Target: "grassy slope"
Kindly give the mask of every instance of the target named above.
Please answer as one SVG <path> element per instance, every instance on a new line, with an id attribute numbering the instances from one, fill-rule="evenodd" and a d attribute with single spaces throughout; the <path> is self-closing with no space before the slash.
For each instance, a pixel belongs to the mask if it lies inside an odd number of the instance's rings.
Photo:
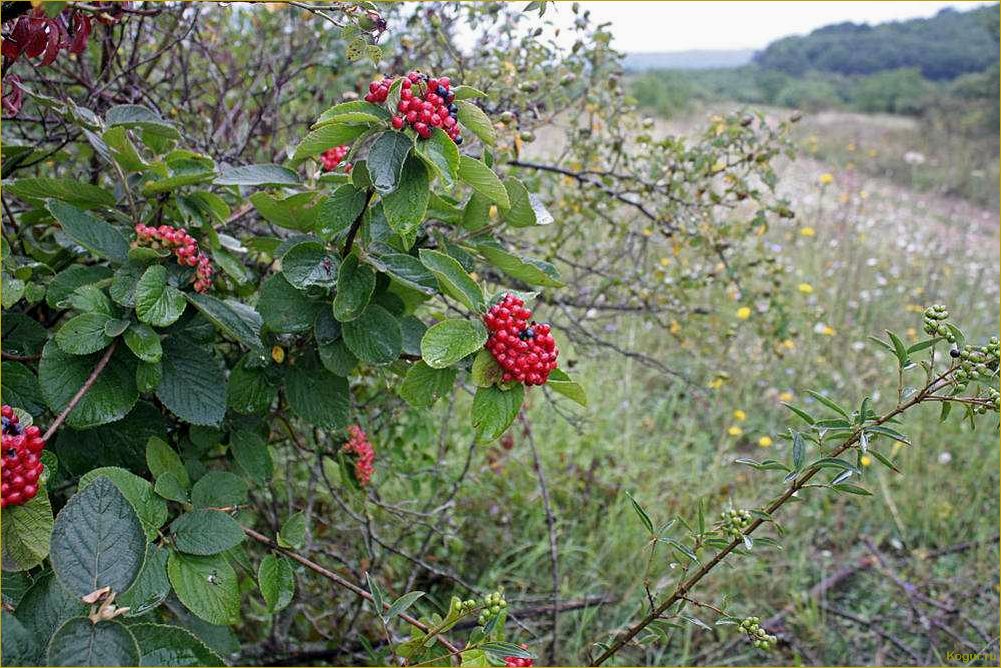
<path id="1" fill-rule="evenodd" d="M 545 406 L 531 412 L 559 523 L 562 598 L 604 593 L 621 595 L 624 603 L 561 617 L 562 662 L 580 662 L 589 642 L 636 616 L 643 605 L 644 533 L 623 491 L 632 491 L 659 523 L 680 512 L 690 518 L 700 497 L 715 514 L 731 499 L 738 505 L 752 505 L 777 490 L 781 480 L 731 464 L 736 456 L 765 454 L 756 441 L 763 434 L 774 438 L 771 455 L 787 456 L 778 435 L 789 422 L 778 395 L 788 391 L 805 404 L 804 389 L 819 389 L 853 402 L 872 391 L 879 406 L 891 405 L 888 362 L 866 339 L 889 326 L 914 338 L 922 304 L 944 302 L 980 337 L 998 331 L 998 257 L 997 214 L 957 200 L 924 194 L 866 175 L 857 166 L 827 164 L 808 158 L 786 165 L 781 183 L 799 211 L 797 225 L 815 227 L 816 237 L 806 237 L 789 228 L 769 232 L 798 271 L 788 290 L 803 282 L 814 286 L 813 295 L 800 295 L 802 337 L 782 359 L 760 351 L 752 334 L 742 334 L 711 363 L 729 371 L 732 379 L 700 405 L 661 377 L 622 357 L 578 351 L 576 373 L 588 387 L 593 402 L 576 425 L 557 419 Z M 859 536 L 867 536 L 906 563 L 903 572 L 937 596 L 954 600 L 990 634 L 997 628 L 997 549 L 990 545 L 926 564 L 917 557 L 925 550 L 996 535 L 998 512 L 998 433 L 989 419 L 976 434 L 954 421 L 942 426 L 929 408 L 908 425 L 915 444 L 896 453 L 903 477 L 870 467 L 863 484 L 874 491 L 874 498 L 837 498 L 819 492 L 784 515 L 785 551 L 764 550 L 714 574 L 701 594 L 705 600 L 727 591 L 735 613 L 766 617 L 790 603 L 797 605 L 788 622 L 796 644 L 768 658 L 740 645 L 721 654 L 699 654 L 734 637 L 724 630 L 720 637 L 693 627 L 674 632 L 669 644 L 622 656 L 625 663 L 736 663 L 814 661 L 846 664 L 909 661 L 909 657 L 874 635 L 828 615 L 801 596 L 815 583 L 864 551 Z M 473 482 L 457 499 L 463 512 L 491 519 L 460 531 L 472 556 L 457 570 L 478 574 L 485 587 L 503 583 L 511 600 L 545 598 L 549 572 L 547 530 L 527 441 L 518 434 L 512 451 L 496 450 L 494 467 L 475 456 Z M 883 576 L 860 575 L 829 596 L 842 608 L 880 619 L 925 661 L 943 662 L 942 651 L 970 649 L 959 641 L 940 635 L 933 646 L 909 624 L 899 590 Z M 691 367 L 691 351 L 663 332 L 649 330 L 642 322 L 622 319 L 614 336 L 679 368 Z M 655 558 L 650 587 L 669 586 L 673 557 L 661 550 Z M 873 132 L 864 116 L 846 116 L 838 126 L 845 136 Z M 978 644 L 978 632 L 960 623 L 963 642 Z M 835 183 L 822 190 L 817 177 L 830 170 Z M 835 329 L 833 337 L 812 332 L 819 322 Z M 726 433 L 730 425 L 739 425 L 745 434 L 737 439 Z M 743 423 L 731 417 L 736 408 L 748 413 Z"/>

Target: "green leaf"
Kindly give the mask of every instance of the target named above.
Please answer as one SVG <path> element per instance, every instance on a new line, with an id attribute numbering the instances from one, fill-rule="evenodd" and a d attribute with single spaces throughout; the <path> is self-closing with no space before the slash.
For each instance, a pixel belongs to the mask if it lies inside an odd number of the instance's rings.
<path id="1" fill-rule="evenodd" d="M 116 421 L 128 414 L 138 399 L 138 392 L 135 385 L 135 361 L 128 352 L 116 350 L 109 363 L 67 418 L 66 425 L 78 429 L 84 429 Z M 60 413 L 86 381 L 101 357 L 100 353 L 85 356 L 69 355 L 63 352 L 54 341 L 45 345 L 39 367 L 39 383 L 49 407 L 55 414 Z"/>
<path id="2" fill-rule="evenodd" d="M 80 287 L 97 283 L 111 277 L 113 272 L 109 268 L 98 265 L 91 266 L 74 264 L 55 276 L 49 284 L 46 293 L 46 301 L 49 306 L 55 309 L 60 308 L 65 308 L 64 300 L 68 299 L 71 294 Z M 5 329 L 5 339 L 7 334 Z"/>
<path id="3" fill-rule="evenodd" d="M 259 484 L 266 484 L 271 478 L 273 470 L 273 463 L 265 439 L 255 432 L 243 429 L 231 432 L 229 448 L 239 467 L 246 475 Z"/>
<path id="4" fill-rule="evenodd" d="M 832 486 L 835 490 L 856 495 L 871 496 L 871 492 L 861 487 L 850 484 L 840 483 L 842 484 L 833 484 Z"/>
<path id="5" fill-rule="evenodd" d="M 464 155 L 461 155 L 458 173 L 460 179 L 472 187 L 475 191 L 505 210 L 510 208 L 510 201 L 506 190 L 503 184 L 493 171 L 482 162 Z"/>
<path id="6" fill-rule="evenodd" d="M 286 558 L 269 554 L 262 559 L 258 571 L 258 581 L 260 590 L 266 603 L 268 612 L 273 614 L 287 607 L 295 594 L 295 580 L 292 566 Z"/>
<path id="7" fill-rule="evenodd" d="M 582 406 L 587 406 L 588 401 L 584 388 L 579 384 L 573 381 L 568 374 L 559 369 L 553 369 L 550 374 L 546 385 L 553 390 L 569 398 Z"/>
<path id="8" fill-rule="evenodd" d="M 512 277 L 531 285 L 554 287 L 563 287 L 564 285 L 555 266 L 550 263 L 536 259 L 519 257 L 492 243 L 477 244 L 477 251 L 492 265 Z"/>
<path id="9" fill-rule="evenodd" d="M 253 350 L 263 348 L 260 333 L 263 318 L 251 307 L 234 300 L 223 301 L 209 295 L 194 293 L 184 293 L 187 300 L 194 306 L 221 332 L 229 338 L 238 342 L 247 348 Z"/>
<path id="10" fill-rule="evenodd" d="M 216 185 L 259 186 L 294 186 L 300 183 L 299 177 L 293 170 L 274 164 L 254 164 L 242 166 L 223 168 L 215 179 Z"/>
<path id="11" fill-rule="evenodd" d="M 490 641 L 479 646 L 481 650 L 503 661 L 505 656 L 511 656 L 519 658 L 527 658 L 532 659 L 536 656 L 519 645 L 510 642 L 502 641 Z"/>
<path id="12" fill-rule="evenodd" d="M 129 630 L 134 636 L 139 646 L 141 656 L 139 665 L 146 666 L 226 666 L 224 660 L 193 634 L 185 629 L 175 626 L 147 623 L 130 625 Z"/>
<path id="13" fill-rule="evenodd" d="M 252 353 L 241 359 L 231 371 L 227 388 L 227 406 L 240 414 L 258 414 L 266 412 L 277 397 L 278 386 L 270 377 L 269 370 L 265 367 L 255 366 L 251 360 Z"/>
<path id="14" fill-rule="evenodd" d="M 378 121 L 388 121 L 392 115 L 380 105 L 361 100 L 352 100 L 335 105 L 321 114 L 317 120 L 313 127 L 318 127 L 331 121 L 335 121 L 336 117 L 348 115 L 349 118 L 355 118 L 357 114 L 361 114 L 373 117 Z"/>
<path id="15" fill-rule="evenodd" d="M 84 489 L 73 496 L 56 517 L 52 535 L 50 559 L 54 570 L 60 581 L 70 592 L 78 596 L 84 596 L 105 586 L 116 592 L 126 591 L 140 571 L 146 551 L 146 539 L 140 522 L 132 506 L 111 480 L 106 477 L 97 477 Z"/>
<path id="16" fill-rule="evenodd" d="M 29 631 L 19 619 L 5 609 L 0 614 L 0 631 L 2 631 L 2 639 L 0 643 L 2 650 L 2 663 L 6 666 L 21 666 L 40 665 L 44 662 L 39 657 L 43 641 L 42 637 Z"/>
<path id="17" fill-rule="evenodd" d="M 78 315 L 70 319 L 56 332 L 55 341 L 64 352 L 74 355 L 83 355 L 93 353 L 104 349 L 114 339 L 105 333 L 105 326 L 113 319 L 102 313 L 91 312 Z"/>
<path id="18" fill-rule="evenodd" d="M 427 169 L 422 161 L 412 156 L 405 161 L 398 185 L 392 192 L 383 195 L 382 200 L 384 214 L 392 230 L 402 236 L 410 235 L 424 220 L 430 195 Z"/>
<path id="19" fill-rule="evenodd" d="M 197 509 L 181 515 L 173 521 L 170 528 L 173 535 L 175 548 L 183 553 L 205 556 L 221 553 L 241 543 L 244 538 L 243 530 L 235 520 L 222 511 L 211 509 Z"/>
<path id="20" fill-rule="evenodd" d="M 33 415 L 38 416 L 45 410 L 45 399 L 35 374 L 26 366 L 20 363 L 3 361 L 0 365 L 0 384 L 2 384 L 2 391 L 3 403 L 22 409 Z"/>
<path id="21" fill-rule="evenodd" d="M 474 397 L 472 409 L 472 422 L 478 441 L 484 443 L 492 441 L 500 437 L 512 423 L 520 410 L 524 397 L 524 386 L 519 384 L 509 390 L 505 391 L 495 386 L 483 388 L 478 388 Z"/>
<path id="22" fill-rule="evenodd" d="M 163 378 L 155 394 L 173 414 L 190 424 L 201 425 L 216 425 L 222 421 L 226 408 L 227 383 L 225 373 L 210 349 L 203 347 L 181 337 L 169 337 L 163 341 L 164 356 L 162 360 Z"/>
<path id="23" fill-rule="evenodd" d="M 477 387 L 486 387 L 502 383 L 503 371 L 491 353 L 485 349 L 481 349 L 474 359 L 470 373 L 471 379 Z"/>
<path id="24" fill-rule="evenodd" d="M 457 372 L 454 368 L 434 369 L 422 361 L 418 361 L 410 367 L 405 378 L 398 391 L 400 396 L 412 406 L 417 407 L 428 407 L 452 390 Z"/>
<path id="25" fill-rule="evenodd" d="M 305 293 L 293 287 L 282 274 L 275 274 L 266 280 L 261 289 L 257 307 L 267 327 L 277 333 L 296 333 L 308 331 L 312 326 L 318 314 L 325 306 L 322 302 L 310 300 Z"/>
<path id="26" fill-rule="evenodd" d="M 59 430 L 54 443 L 50 443 L 49 447 L 59 458 L 59 465 L 69 476 L 81 476 L 98 464 L 124 468 L 136 473 L 145 474 L 147 470 L 145 455 L 146 441 L 152 436 L 164 436 L 166 432 L 164 419 L 159 410 L 146 401 L 139 401 L 126 416 L 98 429 L 77 430 L 65 427 Z M 100 453 L 100 461 L 95 463 L 95 453 Z"/>
<path id="27" fill-rule="evenodd" d="M 26 631 L 39 641 L 34 654 L 28 660 L 14 665 L 44 665 L 46 645 L 56 629 L 69 619 L 86 614 L 87 608 L 79 599 L 71 594 L 60 584 L 53 573 L 49 572 L 40 576 L 24 595 L 16 607 L 16 617 Z M 4 635 L 3 644 L 6 666 L 7 638 L 7 617 L 4 617 L 3 626 Z M 4 572 L 4 589 L 7 589 L 12 573 Z"/>
<path id="28" fill-rule="evenodd" d="M 89 471 L 81 477 L 78 487 L 78 491 L 82 491 L 97 479 L 103 477 L 109 479 L 118 489 L 131 505 L 137 516 L 148 540 L 152 540 L 157 536 L 159 528 L 167 521 L 168 511 L 165 501 L 154 493 L 153 487 L 150 482 L 120 467 L 100 467 Z"/>
<path id="29" fill-rule="evenodd" d="M 482 348 L 486 342 L 488 334 L 483 324 L 479 320 L 447 319 L 434 325 L 428 329 L 421 341 L 421 351 L 423 359 L 430 367 L 438 369 L 448 367 Z"/>
<path id="30" fill-rule="evenodd" d="M 792 431 L 793 441 L 793 452 L 792 450 L 793 467 L 794 471 L 798 472 L 802 469 L 805 458 L 806 445 L 803 437 L 801 433 L 797 431 Z"/>
<path id="31" fill-rule="evenodd" d="M 625 492 L 631 503 L 634 510 L 647 530 L 651 534 L 655 534 L 655 533 L 652 521 L 649 516 L 639 503 L 635 499 L 632 494 L 628 492 Z"/>
<path id="32" fill-rule="evenodd" d="M 192 488 L 191 501 L 196 508 L 221 508 L 246 504 L 248 496 L 248 487 L 246 482 L 235 474 L 225 471 L 209 471 L 196 481 Z"/>
<path id="33" fill-rule="evenodd" d="M 292 230 L 306 232 L 311 231 L 316 225 L 323 201 L 316 192 L 304 192 L 281 198 L 276 197 L 266 192 L 259 191 L 252 194 L 249 199 L 259 214 L 267 221 L 279 227 Z"/>
<path id="34" fill-rule="evenodd" d="M 428 139 L 417 143 L 416 148 L 418 155 L 425 160 L 428 165 L 434 168 L 444 187 L 448 189 L 453 188 L 458 177 L 458 172 L 460 157 L 458 148 L 454 142 L 441 128 L 435 127 Z"/>
<path id="35" fill-rule="evenodd" d="M 291 514 L 282 525 L 279 531 L 278 540 L 279 545 L 286 548 L 299 549 L 305 544 L 306 534 L 306 517 L 301 511 Z"/>
<path id="36" fill-rule="evenodd" d="M 175 127 L 169 122 L 161 118 L 154 110 L 138 105 L 121 105 L 112 107 L 106 112 L 105 119 L 106 124 L 110 127 L 122 126 L 128 128 L 135 128 L 167 140 L 177 140 L 182 137 Z"/>
<path id="37" fill-rule="evenodd" d="M 399 253 L 388 253 L 377 257 L 368 255 L 367 261 L 383 273 L 387 273 L 390 277 L 408 287 L 425 294 L 433 294 L 437 291 L 438 283 L 434 276 L 417 258 L 407 254 Z"/>
<path id="38" fill-rule="evenodd" d="M 51 198 L 85 210 L 97 207 L 115 207 L 116 201 L 113 194 L 99 187 L 77 179 L 65 178 L 52 178 L 39 177 L 35 178 L 23 178 L 4 184 L 4 190 L 22 200 L 34 201 L 43 201 Z"/>
<path id="39" fill-rule="evenodd" d="M 342 184 L 330 196 L 323 200 L 319 206 L 316 219 L 316 233 L 325 240 L 330 241 L 348 230 L 353 222 L 363 213 L 368 199 L 368 195 L 365 190 L 361 190 L 350 184 Z"/>
<path id="40" fill-rule="evenodd" d="M 2 323 L 2 347 L 4 351 L 18 355 L 32 355 L 40 353 L 48 338 L 48 332 L 39 322 L 23 314 L 12 312 L 3 314 Z"/>
<path id="41" fill-rule="evenodd" d="M 47 209 L 60 224 L 65 234 L 76 243 L 98 256 L 121 263 L 126 261 L 128 253 L 128 242 L 118 229 L 90 213 L 58 200 L 49 200 L 46 205 Z"/>
<path id="42" fill-rule="evenodd" d="M 24 571 L 36 567 L 49 555 L 53 521 L 52 509 L 45 486 L 40 486 L 35 497 L 22 505 L 10 506 L 0 511 L 0 543 L 2 543 L 3 571 Z"/>
<path id="43" fill-rule="evenodd" d="M 125 332 L 123 338 L 129 349 L 142 361 L 152 363 L 159 362 L 162 356 L 162 348 L 159 335 L 149 326 L 141 323 L 132 323 Z"/>
<path id="44" fill-rule="evenodd" d="M 318 155 L 331 148 L 342 145 L 351 143 L 368 130 L 367 125 L 354 125 L 339 123 L 331 123 L 320 127 L 308 133 L 306 137 L 297 145 L 292 160 L 292 164 L 297 164 L 308 158 Z"/>
<path id="45" fill-rule="evenodd" d="M 165 499 L 182 503 L 188 503 L 189 497 L 187 489 L 181 482 L 175 474 L 169 472 L 162 475 L 157 478 L 154 486 L 154 491 L 159 495 Z"/>
<path id="46" fill-rule="evenodd" d="M 306 241 L 293 245 L 282 257 L 282 273 L 291 285 L 302 290 L 314 285 L 324 287 L 333 287 L 337 280 L 340 261 L 337 255 L 327 250 L 322 244 L 312 241 Z"/>
<path id="47" fill-rule="evenodd" d="M 460 85 L 453 88 L 455 95 L 455 100 L 462 100 L 481 97 L 488 97 L 487 93 L 468 85 Z"/>
<path id="48" fill-rule="evenodd" d="M 441 252 L 428 249 L 419 249 L 420 260 L 434 275 L 440 287 L 444 293 L 458 300 L 468 308 L 477 313 L 483 313 L 485 309 L 483 293 L 480 287 L 454 258 Z"/>
<path id="49" fill-rule="evenodd" d="M 387 131 L 378 136 L 370 149 L 366 163 L 372 186 L 380 195 L 385 195 L 394 191 L 399 183 L 405 161 L 413 145 L 413 140 L 403 132 Z"/>
<path id="50" fill-rule="evenodd" d="M 900 368 L 904 368 L 908 364 L 909 360 L 906 347 L 899 337 L 889 330 L 885 330 L 893 345 L 894 351 Z"/>
<path id="51" fill-rule="evenodd" d="M 398 615 L 406 611 L 412 604 L 425 595 L 423 591 L 411 591 L 402 595 L 393 602 L 388 610 L 382 616 L 386 623 L 390 622 Z"/>
<path id="52" fill-rule="evenodd" d="M 360 316 L 367 306 L 375 288 L 375 274 L 369 266 L 359 263 L 357 256 L 350 255 L 341 263 L 337 284 L 337 292 L 333 304 L 333 312 L 336 319 L 341 322 L 347 322 Z"/>
<path id="53" fill-rule="evenodd" d="M 176 551 L 171 551 L 168 560 L 167 570 L 169 579 L 181 603 L 189 610 L 203 620 L 215 625 L 230 625 L 238 622 L 240 605 L 240 594 L 237 575 L 223 554 L 208 556 L 187 555 Z"/>
<path id="54" fill-rule="evenodd" d="M 138 617 L 161 605 L 168 597 L 171 587 L 167 577 L 166 568 L 169 550 L 150 542 L 147 547 L 146 555 L 142 569 L 130 588 L 115 600 L 119 606 L 131 608 L 126 616 L 131 617 Z"/>
<path id="55" fill-rule="evenodd" d="M 145 161 L 128 135 L 125 128 L 119 126 L 110 128 L 103 133 L 102 138 L 108 147 L 112 158 L 126 173 L 143 171 L 149 167 L 148 163 Z"/>
<path id="56" fill-rule="evenodd" d="M 127 627 L 116 621 L 102 621 L 94 624 L 86 617 L 76 617 L 67 621 L 57 629 L 49 643 L 46 658 L 47 665 L 58 666 L 138 666 L 140 656 L 137 643 Z"/>
<path id="57" fill-rule="evenodd" d="M 508 177 L 503 182 L 508 194 L 512 207 L 503 214 L 504 219 L 511 227 L 520 228 L 549 224 L 553 221 L 552 217 L 539 200 L 530 193 L 521 181 L 513 177 Z"/>
<path id="58" fill-rule="evenodd" d="M 294 413 L 316 427 L 327 429 L 343 428 L 347 425 L 350 400 L 347 379 L 335 375 L 313 363 L 301 360 L 287 371 L 285 389 L 289 405 Z"/>
<path id="59" fill-rule="evenodd" d="M 399 320 L 383 307 L 374 303 L 368 305 L 358 318 L 342 323 L 342 336 L 347 347 L 359 360 L 378 365 L 387 364 L 397 359 L 402 351 L 403 344 L 402 333 Z"/>
<path id="60" fill-rule="evenodd" d="M 146 464 L 154 479 L 169 473 L 174 476 L 184 489 L 191 487 L 191 482 L 180 456 L 163 440 L 153 437 L 146 442 Z"/>
<path id="61" fill-rule="evenodd" d="M 832 400 L 816 392 L 808 390 L 808 394 L 825 406 L 846 418 L 850 417 L 845 409 Z"/>
<path id="62" fill-rule="evenodd" d="M 806 422 L 807 424 L 812 425 L 816 422 L 815 418 L 804 410 L 792 405 L 782 401 L 782 405 L 784 406 L 794 413 Z"/>
<path id="63" fill-rule="evenodd" d="M 472 132 L 486 145 L 493 146 L 496 140 L 495 132 L 492 123 L 485 113 L 477 106 L 471 102 L 459 100 L 456 103 L 458 110 L 457 119 L 461 125 Z"/>
<path id="64" fill-rule="evenodd" d="M 152 265 L 145 271 L 136 286 L 135 295 L 135 303 L 136 314 L 140 321 L 156 327 L 165 327 L 177 321 L 183 313 L 187 303 L 184 294 L 179 290 L 167 284 L 167 269 L 162 265 Z"/>

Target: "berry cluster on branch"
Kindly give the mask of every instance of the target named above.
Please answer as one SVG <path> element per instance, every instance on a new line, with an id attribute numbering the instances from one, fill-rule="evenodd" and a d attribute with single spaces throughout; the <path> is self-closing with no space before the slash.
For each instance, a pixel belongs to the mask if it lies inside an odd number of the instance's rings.
<path id="1" fill-rule="evenodd" d="M 557 367 L 558 351 L 549 324 L 538 324 L 532 319 L 532 311 L 525 307 L 524 301 L 515 295 L 507 294 L 486 313 L 484 322 L 490 334 L 486 346 L 503 371 L 502 381 L 507 382 L 515 381 L 529 385 L 542 385 L 546 382 L 551 371 Z"/>
<path id="2" fill-rule="evenodd" d="M 196 292 L 206 292 L 211 286 L 214 270 L 211 260 L 207 255 L 199 250 L 198 242 L 183 228 L 174 228 L 168 225 L 150 226 L 140 223 L 135 226 L 137 238 L 137 245 L 156 249 L 165 248 L 169 250 L 176 256 L 179 265 L 196 268 L 194 287 Z"/>
<path id="3" fill-rule="evenodd" d="M 391 121 L 394 128 L 399 130 L 409 125 L 422 139 L 427 139 L 431 136 L 433 127 L 440 127 L 459 146 L 463 141 L 457 119 L 458 107 L 455 103 L 455 93 L 451 86 L 449 77 L 434 78 L 417 71 L 412 71 L 400 79 L 400 98 Z M 369 102 L 381 104 L 387 100 L 391 88 L 395 80 L 387 77 L 371 83 L 367 94 L 364 99 Z"/>
<path id="4" fill-rule="evenodd" d="M 739 627 L 747 636 L 752 645 L 757 648 L 766 651 L 771 649 L 777 644 L 777 637 L 769 634 L 760 624 L 760 618 L 752 616 L 746 618 L 740 622 Z"/>
<path id="5" fill-rule="evenodd" d="M 357 425 L 348 426 L 349 439 L 342 448 L 342 452 L 353 458 L 354 467 L 353 472 L 356 480 L 361 486 L 365 486 L 369 483 L 374 472 L 374 462 L 375 456 L 374 449 L 369 441 L 366 433 Z"/>
<path id="6" fill-rule="evenodd" d="M 2 405 L 2 450 L 0 456 L 0 507 L 4 507 L 22 505 L 35 497 L 38 491 L 38 481 L 44 469 L 40 456 L 45 444 L 38 427 L 32 425 L 25 428 L 20 423 L 19 418 L 10 405 Z"/>

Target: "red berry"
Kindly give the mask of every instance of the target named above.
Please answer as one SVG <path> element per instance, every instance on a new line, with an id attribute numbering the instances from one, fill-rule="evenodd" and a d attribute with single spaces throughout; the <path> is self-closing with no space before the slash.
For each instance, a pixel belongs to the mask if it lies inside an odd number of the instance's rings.
<path id="1" fill-rule="evenodd" d="M 349 441 L 341 448 L 343 452 L 354 458 L 354 475 L 357 481 L 361 486 L 365 486 L 369 483 L 374 471 L 373 463 L 375 458 L 374 450 L 365 433 L 358 425 L 352 425 L 348 428 L 349 434 Z"/>
<path id="2" fill-rule="evenodd" d="M 405 122 L 404 118 L 400 116 L 394 116 L 392 119 L 392 126 L 396 129 L 400 129 L 404 126 Z"/>
<path id="3" fill-rule="evenodd" d="M 5 507 L 23 504 L 36 496 L 38 489 L 38 481 L 44 469 L 40 456 L 45 444 L 37 426 L 22 427 L 18 417 L 11 406 L 2 405 L 2 447 L 0 447 L 0 507 Z"/>
<path id="4" fill-rule="evenodd" d="M 551 371 L 556 368 L 558 353 L 549 325 L 531 322 L 532 313 L 520 298 L 508 293 L 488 311 L 483 320 L 490 333 L 486 346 L 503 371 L 502 381 L 506 382 L 515 381 L 530 385 L 541 385 L 546 382 Z"/>

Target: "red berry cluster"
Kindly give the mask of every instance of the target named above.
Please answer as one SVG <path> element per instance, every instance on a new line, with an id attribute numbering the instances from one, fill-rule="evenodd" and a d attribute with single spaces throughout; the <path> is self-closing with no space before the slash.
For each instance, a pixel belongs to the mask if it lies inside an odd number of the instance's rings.
<path id="1" fill-rule="evenodd" d="M 531 658 L 523 658 L 511 656 L 504 657 L 505 666 L 509 668 L 521 668 L 534 666 L 534 660 Z M 523 643 L 520 645 L 522 649 L 529 649 L 526 644 Z"/>
<path id="2" fill-rule="evenodd" d="M 323 164 L 323 171 L 329 172 L 335 170 L 348 154 L 350 150 L 349 145 L 340 145 L 327 150 L 320 156 Z M 352 168 L 352 163 L 347 163 L 344 167 L 345 173 L 350 173 Z"/>
<path id="3" fill-rule="evenodd" d="M 422 139 L 429 138 L 434 127 L 441 127 L 458 146 L 463 142 L 457 120 L 458 107 L 454 102 L 455 95 L 448 77 L 433 78 L 428 75 L 413 70 L 401 79 L 400 99 L 391 122 L 395 129 L 402 129 L 409 124 Z M 393 79 L 385 78 L 370 84 L 369 92 L 364 100 L 375 103 L 382 103 L 386 101 Z"/>
<path id="4" fill-rule="evenodd" d="M 2 451 L 0 451 L 0 507 L 22 505 L 34 497 L 38 490 L 38 481 L 44 467 L 39 456 L 46 443 L 41 437 L 39 428 L 35 426 L 23 427 L 11 406 L 2 405 Z"/>
<path id="5" fill-rule="evenodd" d="M 154 248 L 165 247 L 173 252 L 177 258 L 177 262 L 183 266 L 196 267 L 194 286 L 196 292 L 205 292 L 210 288 L 214 271 L 211 261 L 207 255 L 199 250 L 197 241 L 183 228 L 174 228 L 168 225 L 150 226 L 140 223 L 135 226 L 135 230 L 139 244 Z"/>
<path id="6" fill-rule="evenodd" d="M 558 352 L 549 324 L 538 324 L 531 320 L 532 311 L 526 308 L 523 300 L 508 293 L 486 313 L 484 321 L 490 333 L 486 346 L 502 369 L 504 382 L 515 381 L 530 385 L 541 385 L 546 382 L 551 371 L 557 367 Z"/>
<path id="7" fill-rule="evenodd" d="M 343 452 L 354 457 L 354 475 L 358 483 L 363 487 L 369 483 L 374 472 L 374 464 L 375 455 L 374 450 L 365 433 L 358 425 L 352 425 L 348 428 L 349 440 L 342 448 Z"/>

